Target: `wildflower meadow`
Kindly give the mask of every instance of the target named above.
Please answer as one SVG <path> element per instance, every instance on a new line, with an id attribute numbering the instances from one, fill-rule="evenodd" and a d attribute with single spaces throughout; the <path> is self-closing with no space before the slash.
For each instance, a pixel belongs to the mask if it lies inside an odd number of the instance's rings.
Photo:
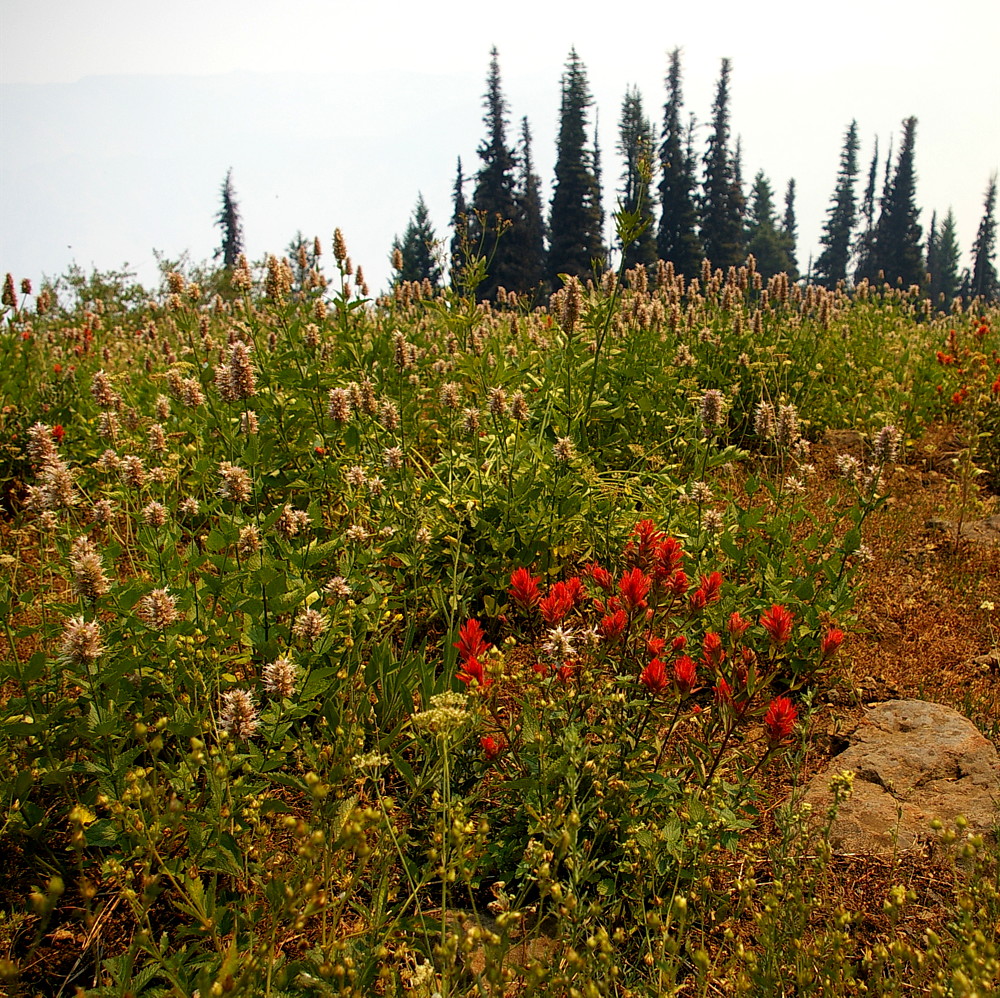
<path id="1" fill-rule="evenodd" d="M 492 304 L 475 301 L 476 259 L 457 291 L 402 281 L 373 299 L 338 232 L 331 259 L 297 270 L 285 259 L 193 276 L 165 268 L 163 287 L 150 292 L 115 274 L 33 289 L 8 277 L 0 335 L 0 568 L 0 797 L 0 990 L 20 996 L 311 996 L 980 995 L 995 994 L 1000 966 L 1000 861 L 995 838 L 931 826 L 923 868 L 902 859 L 868 870 L 872 896 L 853 896 L 854 867 L 829 844 L 829 825 L 852 784 L 840 778 L 829 814 L 799 808 L 796 792 L 827 750 L 830 703 L 855 703 L 866 583 L 907 474 L 935 464 L 945 511 L 957 519 L 987 513 L 1000 480 L 1000 313 L 977 302 L 929 302 L 917 290 L 865 283 L 847 292 L 760 276 L 753 264 L 683 279 L 668 265 L 570 279 L 542 306 L 501 290 Z M 960 589 L 995 594 L 997 578 L 963 557 L 957 539 L 938 556 Z M 966 711 L 995 740 L 1000 733 L 970 693 Z M 949 456 L 930 461 L 930 439 Z"/>

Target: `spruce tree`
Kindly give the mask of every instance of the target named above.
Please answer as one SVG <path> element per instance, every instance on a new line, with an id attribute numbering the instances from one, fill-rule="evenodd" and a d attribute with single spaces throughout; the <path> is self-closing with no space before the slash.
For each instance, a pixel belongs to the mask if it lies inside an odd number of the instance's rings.
<path id="1" fill-rule="evenodd" d="M 865 192 L 862 201 L 860 212 L 861 225 L 855 250 L 856 262 L 854 280 L 856 284 L 864 279 L 874 280 L 877 275 L 877 270 L 874 266 L 875 236 L 875 189 L 879 158 L 878 137 L 876 136 Z"/>
<path id="2" fill-rule="evenodd" d="M 232 167 L 227 172 L 221 191 L 222 206 L 215 223 L 222 229 L 222 244 L 215 254 L 215 259 L 222 257 L 224 267 L 228 270 L 234 267 L 240 254 L 244 251 L 243 229 L 232 181 Z"/>
<path id="3" fill-rule="evenodd" d="M 850 258 L 852 233 L 857 220 L 855 185 L 858 169 L 857 153 L 859 146 L 856 121 L 852 120 L 845 137 L 835 189 L 820 242 L 823 249 L 816 261 L 814 277 L 817 282 L 832 290 L 840 281 L 847 281 Z"/>
<path id="4" fill-rule="evenodd" d="M 997 226 L 995 214 L 996 202 L 997 174 L 993 174 L 990 178 L 985 198 L 983 215 L 972 250 L 973 267 L 971 273 L 971 295 L 990 301 L 997 299 L 999 290 L 996 269 L 993 262 L 996 250 L 996 232 Z"/>
<path id="5" fill-rule="evenodd" d="M 888 172 L 879 218 L 875 232 L 875 266 L 882 271 L 887 282 L 907 287 L 921 284 L 923 277 L 923 255 L 921 249 L 921 228 L 917 221 L 920 210 L 915 203 L 915 175 L 913 155 L 917 118 L 911 117 L 903 121 L 902 145 L 890 181 Z"/>
<path id="6" fill-rule="evenodd" d="M 754 256 L 757 269 L 765 279 L 781 272 L 788 273 L 791 265 L 784 231 L 778 227 L 774 209 L 772 188 L 762 170 L 755 176 L 751 191 L 747 231 L 747 253 Z"/>
<path id="7" fill-rule="evenodd" d="M 939 257 L 940 235 L 937 224 L 937 213 L 933 210 L 926 243 L 925 266 L 925 279 L 927 286 L 927 293 L 933 300 L 935 296 L 934 287 L 935 276 L 939 266 Z"/>
<path id="8" fill-rule="evenodd" d="M 546 233 L 541 192 L 541 180 L 534 171 L 531 147 L 532 138 L 527 116 L 522 118 L 520 154 L 520 169 L 517 188 L 518 220 L 512 232 L 516 250 L 516 259 L 519 265 L 517 279 L 513 281 L 510 290 L 541 293 L 546 285 L 546 254 L 545 243 Z"/>
<path id="9" fill-rule="evenodd" d="M 397 237 L 393 243 L 393 257 L 398 248 L 402 261 L 402 266 L 397 275 L 397 280 L 420 282 L 427 279 L 435 289 L 441 285 L 442 271 L 438 256 L 439 243 L 436 237 L 422 193 L 418 193 L 418 197 L 415 208 L 401 242 Z"/>
<path id="10" fill-rule="evenodd" d="M 791 281 L 798 280 L 799 274 L 797 262 L 797 224 L 795 208 L 796 182 L 794 178 L 790 178 L 787 183 L 784 202 L 785 208 L 780 234 L 787 261 L 784 271 Z"/>
<path id="11" fill-rule="evenodd" d="M 960 255 L 955 220 L 953 212 L 949 207 L 937 236 L 935 252 L 936 260 L 936 270 L 931 271 L 931 298 L 944 311 L 949 310 L 953 299 L 958 295 L 960 287 L 959 265 Z"/>
<path id="12" fill-rule="evenodd" d="M 676 47 L 670 54 L 666 82 L 667 98 L 664 108 L 664 121 L 659 152 L 661 175 L 659 190 L 661 209 L 657 238 L 657 254 L 660 259 L 672 262 L 677 273 L 693 276 L 699 272 L 703 251 L 697 232 L 698 215 L 694 197 L 696 186 L 694 157 L 681 124 L 681 110 L 683 103 L 681 83 L 680 50 Z M 693 123 L 688 138 L 693 130 Z"/>
<path id="13" fill-rule="evenodd" d="M 554 191 L 550 211 L 550 245 L 548 265 L 549 278 L 554 287 L 558 286 L 560 273 L 585 279 L 591 272 L 596 261 L 602 267 L 605 255 L 602 236 L 602 214 L 598 180 L 594 168 L 594 154 L 586 149 L 586 112 L 592 101 L 584 65 L 572 49 L 561 80 L 561 104 Z"/>
<path id="14" fill-rule="evenodd" d="M 486 257 L 487 263 L 487 277 L 475 292 L 480 300 L 493 299 L 499 286 L 511 288 L 516 280 L 517 261 L 514 241 L 505 237 L 518 218 L 515 169 L 517 164 L 514 150 L 506 145 L 507 103 L 502 96 L 497 48 L 491 49 L 491 58 L 484 101 L 487 136 L 477 151 L 483 164 L 478 173 L 469 222 L 470 241 L 474 251 Z"/>
<path id="15" fill-rule="evenodd" d="M 729 149 L 730 128 L 729 123 L 729 88 L 730 62 L 727 58 L 723 60 L 713 108 L 713 116 L 707 150 L 703 158 L 704 174 L 701 201 L 701 239 L 705 254 L 715 267 L 724 269 L 742 264 L 746 254 L 743 233 L 743 198 L 738 186 L 737 161 Z"/>
<path id="16" fill-rule="evenodd" d="M 622 176 L 621 207 L 626 213 L 637 214 L 644 227 L 636 239 L 623 249 L 625 269 L 631 269 L 639 265 L 651 268 L 656 264 L 656 244 L 651 186 L 653 146 L 651 125 L 643 110 L 641 96 L 637 86 L 628 89 L 623 100 L 619 128 L 618 152 L 623 157 L 625 166 Z"/>
<path id="17" fill-rule="evenodd" d="M 463 174 L 461 157 L 458 157 L 456 178 L 453 190 L 453 212 L 451 220 L 453 234 L 450 245 L 449 264 L 449 283 L 453 290 L 461 290 L 462 274 L 467 262 L 466 256 L 469 246 L 469 230 L 468 207 L 464 193 L 465 178 Z"/>

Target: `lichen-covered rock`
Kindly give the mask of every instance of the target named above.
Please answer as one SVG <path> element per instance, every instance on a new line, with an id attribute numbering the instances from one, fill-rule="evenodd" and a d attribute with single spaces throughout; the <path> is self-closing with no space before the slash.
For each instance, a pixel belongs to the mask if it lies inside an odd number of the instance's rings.
<path id="1" fill-rule="evenodd" d="M 994 831 L 1000 816 L 1000 760 L 995 747 L 964 717 L 949 707 L 918 700 L 892 700 L 873 706 L 850 738 L 849 747 L 831 760 L 826 770 L 812 779 L 802 800 L 811 804 L 815 815 L 825 815 L 830 803 L 830 777 L 845 770 L 854 773 L 853 794 L 841 805 L 830 833 L 831 844 L 837 852 L 883 854 L 912 848 L 930 835 L 930 823 L 935 817 L 948 824 L 961 814 L 968 820 L 970 829 L 989 834 Z"/>

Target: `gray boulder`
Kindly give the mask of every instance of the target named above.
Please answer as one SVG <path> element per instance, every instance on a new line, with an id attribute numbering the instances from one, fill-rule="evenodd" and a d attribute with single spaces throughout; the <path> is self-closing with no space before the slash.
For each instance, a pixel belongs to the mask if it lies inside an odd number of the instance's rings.
<path id="1" fill-rule="evenodd" d="M 930 836 L 930 822 L 936 817 L 947 824 L 963 814 L 972 830 L 988 834 L 994 831 L 1000 818 L 1000 759 L 995 748 L 967 718 L 948 707 L 919 700 L 891 700 L 872 706 L 849 740 L 849 746 L 809 783 L 802 801 L 810 803 L 816 820 L 822 820 L 831 803 L 830 777 L 845 770 L 855 773 L 851 797 L 841 804 L 830 834 L 832 848 L 841 853 L 887 854 L 916 847 Z"/>

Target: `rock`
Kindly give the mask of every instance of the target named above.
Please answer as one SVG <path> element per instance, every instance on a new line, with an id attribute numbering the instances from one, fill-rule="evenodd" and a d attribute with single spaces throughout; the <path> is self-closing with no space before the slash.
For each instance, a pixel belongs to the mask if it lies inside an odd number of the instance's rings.
<path id="1" fill-rule="evenodd" d="M 831 760 L 826 770 L 812 779 L 802 800 L 811 804 L 816 820 L 823 821 L 831 801 L 829 783 L 832 776 L 846 770 L 854 773 L 853 794 L 841 804 L 830 834 L 831 845 L 839 853 L 888 854 L 917 847 L 931 835 L 930 823 L 935 817 L 948 824 L 961 814 L 968 820 L 970 830 L 990 834 L 996 827 L 1000 805 L 1000 759 L 994 746 L 965 717 L 945 706 L 918 700 L 891 700 L 873 706 L 849 738 L 849 747 Z"/>
<path id="2" fill-rule="evenodd" d="M 953 539 L 957 537 L 976 547 L 990 547 L 1000 545 L 1000 514 L 982 519 L 965 521 L 960 524 L 956 521 L 933 519 L 925 523 L 928 529 L 945 533 Z"/>

